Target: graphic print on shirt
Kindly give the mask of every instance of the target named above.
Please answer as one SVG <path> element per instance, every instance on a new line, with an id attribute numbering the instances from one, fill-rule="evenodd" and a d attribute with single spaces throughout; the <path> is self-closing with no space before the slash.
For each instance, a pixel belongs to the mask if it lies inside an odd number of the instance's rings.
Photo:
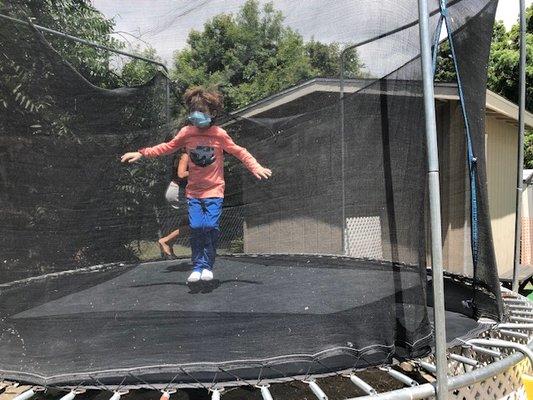
<path id="1" fill-rule="evenodd" d="M 196 165 L 201 167 L 205 167 L 210 165 L 216 160 L 215 151 L 214 147 L 206 146 L 198 146 L 194 149 L 191 149 L 189 155 L 192 162 Z"/>

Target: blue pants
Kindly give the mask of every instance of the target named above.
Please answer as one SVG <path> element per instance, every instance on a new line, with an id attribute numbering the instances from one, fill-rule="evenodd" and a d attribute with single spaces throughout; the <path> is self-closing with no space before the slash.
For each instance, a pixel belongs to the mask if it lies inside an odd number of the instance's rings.
<path id="1" fill-rule="evenodd" d="M 188 206 L 189 222 L 191 230 L 190 237 L 193 267 L 195 271 L 200 271 L 204 269 L 212 270 L 215 261 L 216 251 L 219 234 L 219 222 L 222 211 L 223 198 L 208 198 L 202 199 L 188 198 Z"/>

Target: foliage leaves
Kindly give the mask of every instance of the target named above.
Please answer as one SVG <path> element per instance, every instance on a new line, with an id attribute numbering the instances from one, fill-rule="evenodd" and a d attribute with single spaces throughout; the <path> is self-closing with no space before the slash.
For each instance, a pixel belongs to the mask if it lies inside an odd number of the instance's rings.
<path id="1" fill-rule="evenodd" d="M 138 147 L 150 140 L 162 140 L 164 136 L 164 83 L 161 76 L 154 78 L 157 69 L 146 63 L 135 60 L 126 63 L 120 75 L 114 68 L 115 56 L 109 52 L 51 35 L 44 34 L 54 50 L 48 48 L 32 28 L 4 22 L 0 27 L 0 39 L 3 45 L 0 58 L 0 156 L 6 161 L 2 166 L 0 218 L 3 222 L 0 245 L 6 266 L 24 274 L 120 259 L 133 259 L 134 241 L 145 236 L 153 238 L 158 228 L 154 214 L 162 202 L 161 188 L 166 182 L 164 160 L 126 168 L 118 162 L 118 156 L 131 146 Z M 114 24 L 93 8 L 87 0 L 26 0 L 13 2 L 5 1 L 0 5 L 2 13 L 71 34 L 113 48 L 122 48 L 122 43 L 111 37 Z M 132 218 L 145 218 L 145 232 L 139 234 L 139 228 L 126 223 Z M 151 79 L 153 83 L 133 89 L 123 88 L 113 92 L 100 89 L 144 84 Z M 153 50 L 146 50 L 146 56 L 154 56 Z M 148 131 L 151 137 L 141 134 Z"/>
<path id="2" fill-rule="evenodd" d="M 514 24 L 509 32 L 506 29 L 502 21 L 497 21 L 494 25 L 488 69 L 488 88 L 513 102 L 518 103 L 519 95 L 519 24 Z M 526 9 L 526 109 L 533 112 L 533 4 Z M 436 81 L 455 82 L 455 74 L 448 44 L 446 42 L 439 50 L 439 61 L 436 73 Z M 526 131 L 524 153 L 525 157 L 524 162 L 524 168 L 533 168 L 533 130 Z"/>
<path id="3" fill-rule="evenodd" d="M 205 24 L 202 31 L 193 31 L 189 33 L 187 49 L 176 52 L 174 57 L 173 76 L 181 93 L 191 85 L 217 86 L 225 95 L 227 109 L 234 110 L 302 81 L 318 76 L 338 76 L 341 48 L 337 43 L 325 44 L 313 40 L 307 43 L 299 33 L 283 25 L 283 15 L 267 2 L 262 8 L 257 0 L 248 0 L 237 15 L 227 14 L 217 15 Z M 357 76 L 361 65 L 356 53 L 352 53 L 348 61 L 347 69 L 351 77 Z"/>

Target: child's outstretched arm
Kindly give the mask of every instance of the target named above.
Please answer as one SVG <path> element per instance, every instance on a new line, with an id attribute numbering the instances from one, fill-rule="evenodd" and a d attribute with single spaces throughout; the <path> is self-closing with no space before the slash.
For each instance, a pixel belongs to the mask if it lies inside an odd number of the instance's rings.
<path id="1" fill-rule="evenodd" d="M 236 144 L 226 132 L 224 132 L 222 140 L 223 150 L 239 159 L 252 174 L 259 180 L 264 179 L 268 179 L 272 174 L 271 170 L 260 165 L 254 157 L 244 148 Z"/>
<path id="2" fill-rule="evenodd" d="M 176 151 L 184 145 L 185 131 L 182 129 L 173 139 L 168 142 L 161 143 L 152 147 L 143 148 L 136 152 L 129 152 L 124 154 L 121 158 L 121 162 L 129 162 L 131 163 L 136 161 L 143 157 L 152 158 L 164 155 L 170 154 Z"/>

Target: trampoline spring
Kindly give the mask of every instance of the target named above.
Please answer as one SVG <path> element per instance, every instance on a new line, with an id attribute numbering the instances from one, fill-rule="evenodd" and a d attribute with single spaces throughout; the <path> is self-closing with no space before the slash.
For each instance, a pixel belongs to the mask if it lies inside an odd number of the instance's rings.
<path id="1" fill-rule="evenodd" d="M 72 391 L 67 394 L 61 397 L 60 400 L 73 400 L 75 398 L 76 394 Z"/>
<path id="2" fill-rule="evenodd" d="M 533 318 L 533 312 L 524 310 L 512 310 L 511 313 L 511 315 L 526 316 L 532 316 Z"/>
<path id="3" fill-rule="evenodd" d="M 436 367 L 434 364 L 424 361 L 418 361 L 419 366 L 421 367 L 428 372 L 435 374 L 436 372 Z"/>
<path id="4" fill-rule="evenodd" d="M 506 336 L 527 340 L 529 339 L 529 335 L 525 333 L 512 331 L 510 330 L 500 329 L 502 330 L 499 330 L 500 333 Z"/>
<path id="5" fill-rule="evenodd" d="M 474 367 L 478 365 L 478 361 L 474 359 L 460 355 L 451 353 L 449 356 L 450 359 L 454 360 L 467 365 L 472 366 Z"/>
<path id="6" fill-rule="evenodd" d="M 86 392 L 86 389 L 82 387 L 80 387 L 73 389 L 71 392 L 61 398 L 60 400 L 71 400 L 76 396 L 80 394 L 82 394 Z"/>
<path id="7" fill-rule="evenodd" d="M 32 388 L 14 397 L 13 400 L 27 400 L 34 396 L 35 395 L 35 391 Z"/>
<path id="8" fill-rule="evenodd" d="M 520 322 L 533 323 L 533 318 L 520 317 L 511 315 L 509 318 L 510 320 Z"/>
<path id="9" fill-rule="evenodd" d="M 273 398 L 271 394 L 269 389 L 269 385 L 261 385 L 257 387 L 260 389 L 260 390 L 263 400 L 273 400 Z"/>
<path id="10" fill-rule="evenodd" d="M 524 305 L 508 305 L 507 307 L 511 310 L 528 310 L 533 311 L 532 307 Z"/>
<path id="11" fill-rule="evenodd" d="M 522 315 L 527 317 L 532 316 L 533 316 L 533 312 L 524 310 L 510 310 L 509 313 L 509 315 Z"/>
<path id="12" fill-rule="evenodd" d="M 118 390 L 114 392 L 113 393 L 109 400 L 120 400 L 121 396 L 128 393 L 128 390 Z"/>
<path id="13" fill-rule="evenodd" d="M 312 380 L 308 381 L 304 381 L 305 384 L 306 382 L 309 386 L 314 395 L 316 396 L 318 400 L 328 400 L 327 396 L 318 385 L 315 380 Z"/>
<path id="14" fill-rule="evenodd" d="M 36 393 L 41 392 L 45 390 L 43 387 L 37 386 L 39 387 L 34 387 L 14 397 L 12 400 L 27 400 L 34 396 Z"/>
<path id="15" fill-rule="evenodd" d="M 533 310 L 517 309 L 512 309 L 508 310 L 509 315 L 533 315 Z"/>
<path id="16" fill-rule="evenodd" d="M 515 292 L 504 287 L 502 287 L 501 290 L 502 298 L 520 298 L 520 295 Z"/>
<path id="17" fill-rule="evenodd" d="M 220 400 L 221 396 L 221 389 L 214 388 L 216 389 L 211 389 L 212 393 L 211 398 L 211 400 Z"/>
<path id="18" fill-rule="evenodd" d="M 176 389 L 169 389 L 162 391 L 162 393 L 160 399 L 161 400 L 169 400 L 171 395 L 172 394 L 176 393 Z"/>
<path id="19" fill-rule="evenodd" d="M 489 346 L 494 347 L 506 348 L 510 348 L 518 352 L 521 352 L 527 359 L 528 357 L 530 362 L 533 366 L 533 351 L 530 350 L 528 346 L 514 342 L 498 339 L 472 339 L 467 343 L 475 345 L 474 344 Z"/>
<path id="20" fill-rule="evenodd" d="M 504 323 L 497 325 L 497 329 L 509 329 L 528 330 L 533 330 L 533 323 Z"/>
<path id="21" fill-rule="evenodd" d="M 75 389 L 71 391 L 65 395 L 60 398 L 60 400 L 72 400 L 79 394 L 81 394 L 85 392 L 85 389 L 81 389 Z"/>
<path id="22" fill-rule="evenodd" d="M 416 381 L 404 374 L 398 371 L 391 368 L 382 368 L 382 370 L 388 373 L 388 375 L 397 380 L 407 385 L 412 387 L 420 385 Z"/>
<path id="23" fill-rule="evenodd" d="M 525 300 L 516 298 L 503 298 L 503 300 L 505 303 L 516 304 L 525 304 L 529 303 Z"/>
<path id="24" fill-rule="evenodd" d="M 349 376 L 350 381 L 356 386 L 363 391 L 369 395 L 373 395 L 377 394 L 377 392 L 373 387 L 357 376 L 353 373 Z"/>
<path id="25" fill-rule="evenodd" d="M 475 345 L 472 345 L 468 347 L 477 353 L 484 354 L 496 358 L 501 357 L 501 352 L 500 352 L 496 350 L 490 349 L 483 347 Z"/>

